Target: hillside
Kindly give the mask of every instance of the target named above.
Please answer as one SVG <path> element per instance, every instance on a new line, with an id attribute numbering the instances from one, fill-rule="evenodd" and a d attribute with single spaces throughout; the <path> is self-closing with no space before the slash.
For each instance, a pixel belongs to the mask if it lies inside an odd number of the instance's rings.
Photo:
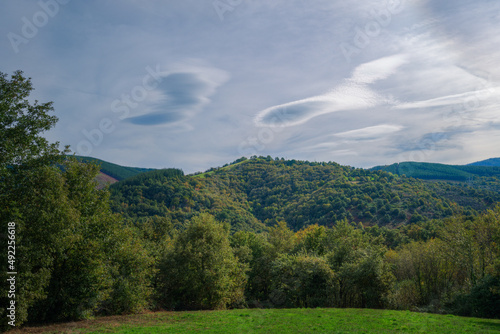
<path id="1" fill-rule="evenodd" d="M 214 168 L 204 173 L 195 175 L 184 175 L 180 170 L 163 170 L 144 173 L 112 185 L 112 209 L 133 220 L 142 220 L 155 215 L 168 217 L 177 225 L 200 212 L 209 212 L 219 220 L 229 222 L 234 230 L 259 230 L 283 220 L 295 230 L 313 224 L 331 226 L 343 219 L 370 225 L 384 225 L 391 226 L 447 217 L 461 213 L 469 214 L 486 210 L 500 200 L 500 193 L 488 190 L 469 187 L 466 183 L 450 184 L 443 182 L 427 182 L 378 170 L 358 169 L 333 163 L 321 163 L 260 157 L 251 159 L 243 158 L 221 168 Z M 469 172 L 482 173 L 472 166 Z M 461 169 L 460 173 L 469 173 Z"/>
<path id="2" fill-rule="evenodd" d="M 479 177 L 500 177 L 500 167 L 481 165 L 450 165 L 433 163 L 413 162 L 405 162 L 384 166 L 377 166 L 369 169 L 375 171 L 381 170 L 398 175 L 405 175 L 408 177 L 412 177 L 421 179 L 436 180 L 467 181 Z"/>
<path id="3" fill-rule="evenodd" d="M 491 158 L 489 159 L 469 164 L 471 166 L 481 166 L 496 167 L 500 167 L 500 158 Z"/>
<path id="4" fill-rule="evenodd" d="M 90 157 L 78 156 L 74 156 L 77 160 L 88 163 L 94 163 L 100 166 L 101 173 L 113 178 L 111 179 L 104 177 L 105 176 L 101 177 L 110 183 L 115 183 L 111 180 L 115 179 L 119 181 L 136 175 L 142 173 L 155 170 L 150 168 L 129 167 L 123 166 L 105 161 L 100 159 Z"/>
<path id="5" fill-rule="evenodd" d="M 98 176 L 97 174 L 96 180 L 98 183 L 98 189 L 101 189 L 107 186 L 115 183 L 119 181 L 118 180 L 102 172 L 99 172 Z"/>
<path id="6" fill-rule="evenodd" d="M 450 181 L 456 184 L 458 182 L 473 188 L 487 190 L 495 192 L 500 192 L 500 167 L 494 166 L 493 161 L 489 167 L 486 162 L 477 164 L 464 165 L 449 165 L 433 163 L 411 162 L 404 162 L 383 166 L 377 166 L 369 169 L 373 171 L 386 171 L 401 176 L 411 177 L 424 180 L 435 181 Z"/>

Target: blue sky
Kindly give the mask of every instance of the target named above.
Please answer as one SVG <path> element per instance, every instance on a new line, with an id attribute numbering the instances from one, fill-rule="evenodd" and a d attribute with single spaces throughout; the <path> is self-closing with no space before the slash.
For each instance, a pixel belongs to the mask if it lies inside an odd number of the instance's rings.
<path id="1" fill-rule="evenodd" d="M 243 156 L 260 155 L 317 161 L 332 161 L 360 168 L 403 161 L 423 161 L 460 164 L 500 156 L 500 2 L 484 0 L 439 1 L 435 0 L 342 1 L 328 0 L 206 0 L 163 1 L 47 0 L 36 1 L 4 0 L 0 6 L 0 72 L 9 73 L 21 68 L 32 79 L 35 89 L 33 97 L 43 102 L 53 101 L 59 121 L 55 129 L 45 134 L 50 140 L 68 144 L 77 154 L 88 155 L 124 165 L 159 168 L 178 167 L 189 173 L 219 166 Z"/>

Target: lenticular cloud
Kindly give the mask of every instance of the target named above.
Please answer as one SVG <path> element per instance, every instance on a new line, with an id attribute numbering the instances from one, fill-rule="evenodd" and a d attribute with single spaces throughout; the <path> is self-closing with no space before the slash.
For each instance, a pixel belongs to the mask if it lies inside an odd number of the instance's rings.
<path id="1" fill-rule="evenodd" d="M 302 124 L 313 118 L 323 114 L 346 110 L 352 110 L 373 107 L 386 102 L 386 99 L 367 87 L 368 84 L 387 78 L 406 62 L 406 57 L 403 55 L 395 55 L 359 65 L 353 72 L 352 76 L 326 94 L 316 96 L 275 106 L 266 109 L 259 112 L 253 121 L 258 126 L 285 127 Z"/>

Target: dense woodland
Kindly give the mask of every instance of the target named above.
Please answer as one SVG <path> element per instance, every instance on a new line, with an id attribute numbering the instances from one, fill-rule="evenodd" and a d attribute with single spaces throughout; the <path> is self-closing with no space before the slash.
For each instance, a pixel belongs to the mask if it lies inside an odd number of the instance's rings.
<path id="1" fill-rule="evenodd" d="M 56 124 L 51 103 L 30 103 L 31 82 L 18 71 L 10 78 L 0 72 L 0 212 L 2 249 L 7 249 L 7 222 L 16 223 L 16 324 L 84 319 L 98 315 L 138 312 L 146 309 L 189 310 L 258 307 L 347 307 L 403 309 L 485 317 L 500 317 L 500 205 L 500 193 L 493 187 L 475 187 L 465 182 L 428 182 L 387 172 L 357 169 L 332 163 L 321 163 L 262 157 L 242 158 L 226 166 L 189 176 L 176 169 L 150 171 L 127 178 L 106 189 L 97 189 L 98 166 L 67 157 L 57 143 L 51 144 L 40 135 Z M 8 302 L 6 272 L 1 270 L 0 316 L 5 329 Z M 483 181 L 495 184 L 497 176 L 487 175 Z M 2 257 L 2 269 L 9 264 L 7 257 Z"/>
<path id="2" fill-rule="evenodd" d="M 500 200 L 500 193 L 487 189 L 471 187 L 466 183 L 427 182 L 382 171 L 372 171 L 329 163 L 323 163 L 289 160 L 267 157 L 238 158 L 234 163 L 201 174 L 185 176 L 180 170 L 160 170 L 135 176 L 111 186 L 111 201 L 113 210 L 134 221 L 140 221 L 142 217 L 165 216 L 178 224 L 201 212 L 210 212 L 217 220 L 229 222 L 233 230 L 260 230 L 265 226 L 272 226 L 283 220 L 295 231 L 313 224 L 331 227 L 343 219 L 369 226 L 374 225 L 392 227 L 443 218 L 459 214 L 472 215 L 490 208 Z"/>

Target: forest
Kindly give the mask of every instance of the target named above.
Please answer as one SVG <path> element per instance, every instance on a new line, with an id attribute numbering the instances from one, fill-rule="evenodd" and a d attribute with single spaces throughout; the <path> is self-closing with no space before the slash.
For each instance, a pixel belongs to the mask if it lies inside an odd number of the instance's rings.
<path id="1" fill-rule="evenodd" d="M 135 222 L 156 215 L 169 217 L 176 225 L 198 213 L 208 211 L 220 221 L 227 221 L 235 232 L 242 229 L 257 231 L 265 226 L 272 226 L 283 220 L 295 231 L 313 224 L 332 227 L 336 222 L 344 219 L 367 226 L 393 227 L 449 217 L 457 214 L 472 215 L 493 207 L 500 199 L 500 193 L 486 188 L 470 186 L 466 183 L 428 182 L 383 171 L 373 171 L 336 164 L 289 160 L 267 157 L 252 157 L 248 159 L 243 157 L 224 167 L 212 169 L 204 173 L 184 176 L 181 170 L 167 169 L 137 175 L 110 186 L 112 210 Z M 494 184 L 500 184 L 500 179 L 493 178 Z"/>
<path id="2" fill-rule="evenodd" d="M 0 194 L 1 248 L 8 249 L 8 226 L 15 225 L 15 258 L 2 257 L 2 268 L 14 265 L 17 273 L 15 291 L 15 325 L 87 319 L 95 316 L 140 312 L 146 310 L 200 310 L 238 308 L 283 308 L 316 307 L 395 309 L 494 318 L 500 316 L 500 195 L 496 189 L 497 175 L 476 175 L 479 181 L 492 186 L 476 186 L 454 180 L 431 182 L 381 170 L 368 170 L 343 166 L 333 162 L 310 162 L 268 157 L 243 157 L 227 165 L 187 176 L 180 169 L 144 170 L 103 189 L 97 187 L 98 165 L 67 156 L 68 148 L 61 150 L 59 143 L 50 143 L 41 135 L 56 124 L 52 103 L 30 103 L 31 81 L 18 71 L 10 77 L 0 72 Z M 2 329 L 9 328 L 8 272 L 1 270 L 0 316 Z"/>

